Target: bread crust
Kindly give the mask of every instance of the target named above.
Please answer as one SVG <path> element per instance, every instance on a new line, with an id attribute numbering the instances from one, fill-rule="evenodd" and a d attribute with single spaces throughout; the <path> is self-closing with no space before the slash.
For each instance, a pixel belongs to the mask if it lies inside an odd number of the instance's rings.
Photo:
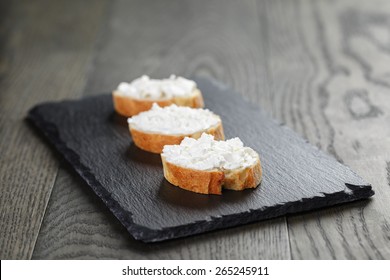
<path id="1" fill-rule="evenodd" d="M 152 107 L 153 103 L 157 103 L 161 107 L 169 106 L 170 105 L 175 104 L 179 106 L 185 106 L 193 108 L 203 108 L 204 104 L 203 97 L 199 89 L 195 89 L 190 96 L 182 97 L 176 97 L 168 99 L 158 99 L 154 100 L 150 99 L 140 99 L 134 98 L 130 96 L 125 96 L 118 91 L 113 91 L 112 95 L 115 111 L 121 115 L 126 117 L 130 117 L 138 114 L 144 111 L 149 111 Z"/>
<path id="2" fill-rule="evenodd" d="M 224 179 L 224 172 L 216 170 L 210 171 L 204 171 L 191 169 L 178 166 L 170 163 L 165 160 L 164 156 L 161 156 L 162 160 L 164 173 L 164 177 L 172 184 L 181 188 L 192 191 L 197 193 L 208 194 L 221 194 L 221 189 L 222 183 Z"/>
<path id="3" fill-rule="evenodd" d="M 225 172 L 225 178 L 223 188 L 228 189 L 239 191 L 249 188 L 256 188 L 260 184 L 262 177 L 262 170 L 259 158 L 254 165 L 250 167 L 237 170 L 233 170 L 232 172 Z"/>
<path id="4" fill-rule="evenodd" d="M 137 129 L 131 124 L 129 124 L 129 128 L 134 144 L 139 148 L 146 151 L 154 153 L 161 153 L 165 145 L 176 145 L 180 144 L 185 137 L 189 137 L 197 139 L 200 138 L 203 132 L 213 135 L 216 140 L 224 140 L 224 133 L 223 128 L 221 120 L 218 124 L 206 130 L 199 131 L 192 134 L 172 135 L 145 132 Z"/>
<path id="5" fill-rule="evenodd" d="M 261 183 L 262 177 L 262 170 L 260 160 L 258 159 L 255 164 L 250 167 L 233 170 L 228 172 L 220 170 L 198 170 L 187 168 L 170 163 L 166 161 L 165 157 L 161 154 L 165 179 L 172 184 L 181 188 L 194 192 L 204 194 L 213 194 L 220 195 L 222 192 L 222 188 L 239 191 L 249 188 L 256 188 Z"/>

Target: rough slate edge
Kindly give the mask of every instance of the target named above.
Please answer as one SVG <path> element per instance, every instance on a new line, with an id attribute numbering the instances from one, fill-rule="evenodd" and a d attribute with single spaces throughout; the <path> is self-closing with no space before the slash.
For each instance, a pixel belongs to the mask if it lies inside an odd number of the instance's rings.
<path id="1" fill-rule="evenodd" d="M 294 202 L 290 202 L 260 209 L 250 210 L 247 212 L 228 215 L 218 217 L 214 217 L 209 221 L 196 222 L 176 227 L 163 228 L 162 230 L 153 230 L 134 223 L 132 219 L 132 213 L 122 208 L 117 201 L 112 198 L 110 193 L 100 184 L 88 167 L 84 166 L 79 159 L 79 156 L 64 143 L 60 138 L 56 126 L 49 122 L 45 121 L 39 112 L 40 105 L 54 104 L 50 102 L 35 106 L 30 110 L 27 117 L 45 136 L 49 141 L 65 158 L 72 166 L 75 170 L 87 183 L 134 238 L 148 243 L 161 241 L 193 235 L 220 229 L 233 227 L 257 221 L 269 219 L 288 214 L 308 211 L 367 198 L 375 194 L 370 185 L 361 185 L 361 186 L 346 184 L 347 189 L 351 192 L 341 191 L 330 194 L 324 193 L 320 196 L 302 199 Z M 222 88 L 228 88 L 216 81 L 212 81 L 215 86 Z M 96 96 L 86 98 L 96 98 Z"/>

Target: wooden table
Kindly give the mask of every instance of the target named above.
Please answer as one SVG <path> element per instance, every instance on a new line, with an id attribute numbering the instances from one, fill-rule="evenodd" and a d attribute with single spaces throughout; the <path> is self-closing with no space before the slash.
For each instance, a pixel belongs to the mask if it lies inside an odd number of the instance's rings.
<path id="1" fill-rule="evenodd" d="M 226 1 L 192 1 L 174 0 L 170 1 L 120 0 L 72 1 L 2 1 L 0 12 L 0 259 L 90 259 L 316 259 L 390 259 L 390 1 L 316 1 L 312 0 Z M 119 82 L 135 78 L 145 73 L 160 78 L 176 73 L 184 76 L 201 75 L 219 79 L 259 105 L 273 117 L 285 123 L 309 141 L 351 167 L 373 185 L 376 194 L 373 199 L 305 214 L 289 216 L 235 228 L 153 245 L 146 245 L 133 240 L 123 227 L 69 167 L 24 120 L 27 110 L 38 102 L 73 98 L 111 91 Z"/>

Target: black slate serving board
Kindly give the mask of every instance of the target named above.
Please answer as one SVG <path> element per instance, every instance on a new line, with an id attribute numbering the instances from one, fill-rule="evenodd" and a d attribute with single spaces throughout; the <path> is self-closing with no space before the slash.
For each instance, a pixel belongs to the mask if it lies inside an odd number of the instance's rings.
<path id="1" fill-rule="evenodd" d="M 196 82 L 203 93 L 207 107 L 222 117 L 226 139 L 239 136 L 245 144 L 259 152 L 263 169 L 263 180 L 259 188 L 240 192 L 224 191 L 222 196 L 197 194 L 183 190 L 170 184 L 164 179 L 159 155 L 151 154 L 138 149 L 132 142 L 125 119 L 114 112 L 110 93 L 74 101 L 66 101 L 39 105 L 30 110 L 28 117 L 66 159 L 101 199 L 135 239 L 147 242 L 154 242 L 197 234 L 208 231 L 230 227 L 275 217 L 329 206 L 370 197 L 374 194 L 372 188 L 350 169 L 311 145 L 287 127 L 281 126 L 263 114 L 260 109 L 246 101 L 226 87 L 215 81 L 198 78 Z"/>

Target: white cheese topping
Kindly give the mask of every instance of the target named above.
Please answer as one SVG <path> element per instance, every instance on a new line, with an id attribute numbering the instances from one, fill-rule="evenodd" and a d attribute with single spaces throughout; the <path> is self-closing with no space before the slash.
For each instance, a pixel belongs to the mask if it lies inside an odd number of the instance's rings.
<path id="1" fill-rule="evenodd" d="M 199 170 L 210 170 L 214 169 L 225 170 L 230 170 L 249 167 L 255 164 L 258 159 L 257 153 L 252 149 L 248 147 L 244 147 L 242 142 L 239 138 L 235 138 L 224 141 L 216 141 L 213 136 L 205 133 L 198 139 L 195 139 L 186 137 L 181 143 L 180 145 L 165 145 L 162 154 L 165 158 L 170 163 L 188 168 Z"/>
<path id="2" fill-rule="evenodd" d="M 148 132 L 162 134 L 175 135 L 192 134 L 192 133 L 204 131 L 216 125 L 221 121 L 220 117 L 216 115 L 207 109 L 196 109 L 188 107 L 182 107 L 174 104 L 166 107 L 161 108 L 158 104 L 154 103 L 151 110 L 143 112 L 128 119 L 128 123 L 132 125 L 135 129 Z"/>
<path id="3" fill-rule="evenodd" d="M 118 93 L 124 96 L 129 96 L 134 98 L 143 99 L 152 99 L 152 100 L 172 98 L 178 96 L 189 96 L 198 87 L 194 81 L 186 79 L 182 77 L 176 77 L 175 75 L 171 75 L 170 78 L 158 80 L 159 79 L 151 79 L 145 75 L 129 83 L 124 82 L 120 83 L 117 89 Z"/>

